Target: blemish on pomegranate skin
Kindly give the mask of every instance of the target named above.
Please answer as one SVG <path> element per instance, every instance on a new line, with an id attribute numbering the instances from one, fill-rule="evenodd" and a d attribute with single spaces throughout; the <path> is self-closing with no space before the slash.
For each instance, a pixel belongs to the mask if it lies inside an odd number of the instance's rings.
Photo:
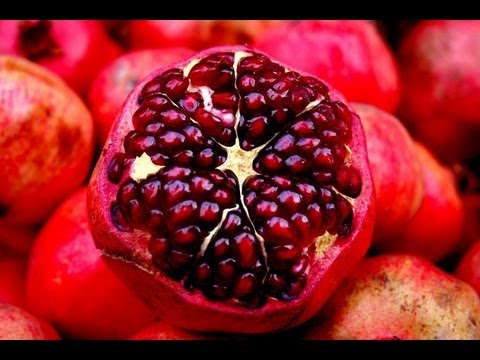
<path id="1" fill-rule="evenodd" d="M 74 147 L 78 145 L 82 135 L 80 129 L 76 127 L 73 128 L 68 126 L 61 122 L 57 129 L 59 148 L 58 152 L 60 158 L 68 157 L 72 154 Z"/>

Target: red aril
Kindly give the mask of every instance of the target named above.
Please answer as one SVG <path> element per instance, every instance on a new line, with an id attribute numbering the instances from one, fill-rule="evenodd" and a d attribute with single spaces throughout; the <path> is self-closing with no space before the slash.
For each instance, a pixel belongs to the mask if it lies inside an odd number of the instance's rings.
<path id="1" fill-rule="evenodd" d="M 81 95 L 85 95 L 91 82 L 99 71 L 106 65 L 122 53 L 120 48 L 109 38 L 99 22 L 91 20 L 0 20 L 0 54 L 5 54 L 22 56 L 47 68 L 65 80 L 67 84 Z"/>
<path id="2" fill-rule="evenodd" d="M 209 49 L 181 62 L 156 71 L 140 82 L 126 100 L 113 126 L 89 185 L 88 201 L 92 232 L 96 244 L 111 267 L 168 323 L 191 330 L 257 333 L 273 331 L 297 325 L 312 316 L 320 307 L 337 284 L 364 254 L 369 244 L 373 226 L 373 188 L 361 123 L 340 94 L 317 78 L 296 71 L 247 47 L 223 47 Z"/>
<path id="3" fill-rule="evenodd" d="M 108 268 L 100 256 L 100 252 L 95 248 L 88 225 L 86 206 L 86 189 L 83 188 L 64 201 L 43 227 L 36 240 L 30 257 L 27 278 L 27 300 L 29 308 L 33 313 L 42 317 L 54 324 L 61 333 L 70 338 L 79 339 L 122 339 L 139 330 L 154 319 L 150 311 Z"/>

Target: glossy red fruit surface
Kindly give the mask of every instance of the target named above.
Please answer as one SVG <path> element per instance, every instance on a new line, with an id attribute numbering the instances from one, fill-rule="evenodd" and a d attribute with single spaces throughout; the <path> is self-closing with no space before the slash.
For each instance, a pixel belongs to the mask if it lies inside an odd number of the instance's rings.
<path id="1" fill-rule="evenodd" d="M 27 279 L 27 298 L 29 309 L 34 313 L 51 322 L 63 334 L 69 338 L 80 339 L 122 339 L 132 334 L 154 320 L 153 316 L 149 310 L 111 271 L 100 257 L 100 253 L 95 247 L 88 225 L 86 206 L 86 189 L 81 189 L 70 197 L 59 207 L 41 230 L 35 242 L 30 258 Z"/>
<path id="2" fill-rule="evenodd" d="M 276 26 L 260 35 L 254 42 L 254 46 L 281 61 L 326 80 L 343 94 L 349 101 L 353 101 L 371 104 L 390 112 L 395 112 L 400 96 L 400 81 L 396 62 L 391 51 L 371 21 L 361 20 L 306 20 L 294 22 L 287 22 L 280 26 Z"/>
<path id="3" fill-rule="evenodd" d="M 478 41 L 480 34 L 480 21 L 462 20 L 432 20 L 419 22 L 400 43 L 399 56 L 403 85 L 401 106 L 399 108 L 400 117 L 415 136 L 423 142 L 444 160 L 461 160 L 470 158 L 480 154 L 478 143 L 480 136 L 480 110 L 478 106 L 480 99 L 480 69 L 478 65 L 480 58 L 480 45 Z"/>
<path id="4" fill-rule="evenodd" d="M 206 50 L 187 60 L 157 71 L 138 84 L 126 101 L 113 127 L 89 185 L 88 201 L 91 227 L 96 244 L 114 270 L 165 320 L 176 326 L 193 330 L 256 333 L 273 331 L 296 325 L 311 317 L 321 306 L 336 285 L 365 253 L 370 241 L 373 225 L 373 188 L 361 123 L 340 94 L 317 78 L 292 70 L 260 53 L 246 47 L 223 47 Z"/>
<path id="5" fill-rule="evenodd" d="M 392 254 L 365 259 L 329 300 L 327 304 L 311 323 L 306 335 L 306 339 L 338 339 L 389 340 L 480 339 L 480 299 L 470 286 L 436 267 L 424 258 L 407 255 Z"/>
<path id="6" fill-rule="evenodd" d="M 0 56 L 0 161 L 2 172 L 0 179 L 0 233 L 7 227 L 15 225 L 23 229 L 28 225 L 35 225 L 41 223 L 64 197 L 79 188 L 88 173 L 93 153 L 93 128 L 92 119 L 87 109 L 78 97 L 59 77 L 47 70 L 31 62 L 18 57 Z"/>
<path id="7" fill-rule="evenodd" d="M 111 63 L 100 72 L 92 84 L 88 94 L 89 103 L 92 113 L 94 119 L 98 144 L 101 146 L 105 143 L 112 124 L 127 96 L 137 83 L 151 72 L 159 68 L 170 64 L 192 55 L 195 52 L 186 48 L 175 47 L 158 50 L 140 50 L 127 53 L 117 59 Z"/>
<path id="8" fill-rule="evenodd" d="M 85 95 L 91 83 L 96 75 L 102 68 L 121 54 L 121 50 L 107 35 L 100 23 L 92 20 L 0 20 L 0 54 L 6 54 L 24 57 L 50 70 L 58 75 L 79 94 Z"/>
<path id="9" fill-rule="evenodd" d="M 480 241 L 480 237 L 470 248 L 463 257 L 460 262 L 456 270 L 456 276 L 464 281 L 473 287 L 480 297 Z"/>

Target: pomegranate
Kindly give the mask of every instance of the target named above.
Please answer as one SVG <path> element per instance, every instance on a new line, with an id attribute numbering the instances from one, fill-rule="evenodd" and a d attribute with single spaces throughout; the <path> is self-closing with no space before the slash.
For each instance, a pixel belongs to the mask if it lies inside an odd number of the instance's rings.
<path id="1" fill-rule="evenodd" d="M 148 326 L 132 336 L 129 340 L 206 340 L 210 338 L 207 336 L 195 333 L 190 332 L 177 328 L 173 327 L 165 322 L 157 322 Z"/>
<path id="2" fill-rule="evenodd" d="M 189 57 L 193 54 L 193 50 L 178 47 L 176 48 L 168 48 L 160 50 L 147 50 L 131 52 L 120 57 L 103 69 L 93 82 L 89 92 L 89 99 L 90 107 L 95 122 L 98 145 L 103 146 L 110 130 L 112 124 L 125 99 L 137 83 L 144 77 L 154 70 L 185 58 Z"/>
<path id="3" fill-rule="evenodd" d="M 55 330 L 48 324 L 42 320 L 36 318 L 29 313 L 15 306 L 8 304 L 0 303 L 0 340 L 59 340 L 59 337 Z"/>
<path id="4" fill-rule="evenodd" d="M 337 92 L 318 79 L 298 72 L 247 47 L 220 47 L 204 51 L 187 60 L 154 72 L 138 84 L 126 101 L 113 127 L 90 181 L 88 200 L 92 232 L 96 244 L 114 270 L 151 305 L 162 319 L 176 326 L 192 330 L 250 333 L 269 332 L 302 323 L 316 312 L 336 285 L 364 254 L 370 242 L 373 225 L 373 189 L 361 122 Z"/>
<path id="5" fill-rule="evenodd" d="M 354 21 L 350 20 L 303 20 L 305 21 L 289 22 L 266 31 L 253 42 L 254 46 L 274 57 L 291 65 L 320 77 L 329 82 L 346 96 L 348 100 L 371 104 L 390 112 L 396 111 L 400 95 L 400 91 L 398 70 L 393 55 L 373 24 L 369 21 L 363 20 Z"/>
<path id="6" fill-rule="evenodd" d="M 100 256 L 100 252 L 96 249 L 88 226 L 88 218 L 86 208 L 86 191 L 84 187 L 67 199 L 56 211 L 41 230 L 35 242 L 30 258 L 27 279 L 27 300 L 29 308 L 32 312 L 46 319 L 55 325 L 61 333 L 71 338 L 84 339 L 122 339 L 132 334 L 154 320 L 150 311 L 108 268 Z"/>
<path id="7" fill-rule="evenodd" d="M 401 66 L 403 85 L 403 95 L 399 109 L 401 118 L 412 132 L 416 136 L 444 160 L 458 160 L 467 159 L 480 154 L 478 143 L 480 135 L 480 110 L 478 106 L 480 99 L 480 69 L 478 65 L 480 58 L 480 21 L 462 20 L 433 20 L 419 22 L 400 43 L 399 57 Z"/>
<path id="8" fill-rule="evenodd" d="M 2 169 L 0 180 L 0 231 L 9 224 L 22 225 L 37 224 L 44 220 L 58 203 L 67 195 L 79 187 L 84 180 L 89 169 L 93 151 L 93 129 L 91 117 L 87 109 L 74 92 L 68 88 L 60 78 L 30 61 L 10 56 L 0 56 L 0 150 L 0 165 Z"/>
<path id="9" fill-rule="evenodd" d="M 13 225 L 0 222 L 0 253 L 3 249 L 3 251 L 14 254 L 22 256 L 27 256 L 33 243 L 34 239 L 36 235 L 36 227 L 31 226 L 19 225 Z"/>
<path id="10" fill-rule="evenodd" d="M 390 241 L 391 237 L 395 235 L 402 230 L 406 223 L 415 213 L 419 208 L 423 195 L 423 186 L 421 169 L 414 142 L 399 120 L 392 115 L 370 105 L 357 103 L 353 105 L 356 112 L 360 116 L 365 133 L 369 160 L 375 187 L 376 197 L 376 213 L 374 235 L 374 244 L 381 244 Z"/>
<path id="11" fill-rule="evenodd" d="M 395 255 L 391 254 L 365 259 L 359 266 L 345 281 L 310 324 L 305 336 L 308 339 L 343 339 L 384 340 L 388 339 L 409 340 L 448 339 L 480 339 L 480 300 L 470 286 L 439 269 L 425 259 L 410 255 Z"/>
<path id="12" fill-rule="evenodd" d="M 455 252 L 458 256 L 462 254 L 471 246 L 480 239 L 480 193 L 470 193 L 462 196 L 462 202 L 464 210 L 464 222 L 462 231 L 462 235 Z"/>
<path id="13" fill-rule="evenodd" d="M 127 41 L 132 49 L 159 48 L 176 46 L 180 46 L 198 50 L 204 49 L 211 46 L 223 45 L 250 44 L 255 37 L 273 27 L 277 26 L 283 22 L 279 20 L 133 20 L 125 24 L 117 23 L 113 30 L 115 34 L 120 33 L 127 37 Z"/>
<path id="14" fill-rule="evenodd" d="M 469 249 L 463 257 L 460 262 L 456 270 L 456 276 L 460 279 L 464 281 L 473 287 L 480 297 L 480 241 L 480 237 Z"/>
<path id="15" fill-rule="evenodd" d="M 107 35 L 101 24 L 92 20 L 0 20 L 0 54 L 5 54 L 22 56 L 47 68 L 61 77 L 69 85 L 81 95 L 85 95 L 91 83 L 96 75 L 102 68 L 121 54 L 121 50 Z"/>
<path id="16" fill-rule="evenodd" d="M 391 238 L 377 244 L 378 248 L 382 251 L 397 252 L 408 252 L 423 256 L 432 261 L 438 261 L 444 258 L 458 246 L 461 238 L 464 216 L 462 203 L 456 188 L 453 173 L 447 168 L 441 165 L 435 157 L 420 143 L 416 143 L 418 157 L 421 164 L 424 194 L 421 204 L 418 210 L 405 226 L 396 233 L 391 235 Z"/>
<path id="17" fill-rule="evenodd" d="M 25 278 L 27 261 L 21 257 L 0 255 L 0 303 L 8 303 L 19 307 L 23 307 L 25 302 Z"/>

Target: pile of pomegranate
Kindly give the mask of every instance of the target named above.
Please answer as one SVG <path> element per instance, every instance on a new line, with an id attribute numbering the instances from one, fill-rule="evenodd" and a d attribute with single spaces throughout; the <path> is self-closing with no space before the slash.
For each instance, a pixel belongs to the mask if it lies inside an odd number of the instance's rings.
<path id="1" fill-rule="evenodd" d="M 409 22 L 352 20 L 0 20 L 0 231 L 0 339 L 207 340 L 268 337 L 307 339 L 415 340 L 424 339 L 480 339 L 480 41 L 480 20 L 421 20 Z"/>

